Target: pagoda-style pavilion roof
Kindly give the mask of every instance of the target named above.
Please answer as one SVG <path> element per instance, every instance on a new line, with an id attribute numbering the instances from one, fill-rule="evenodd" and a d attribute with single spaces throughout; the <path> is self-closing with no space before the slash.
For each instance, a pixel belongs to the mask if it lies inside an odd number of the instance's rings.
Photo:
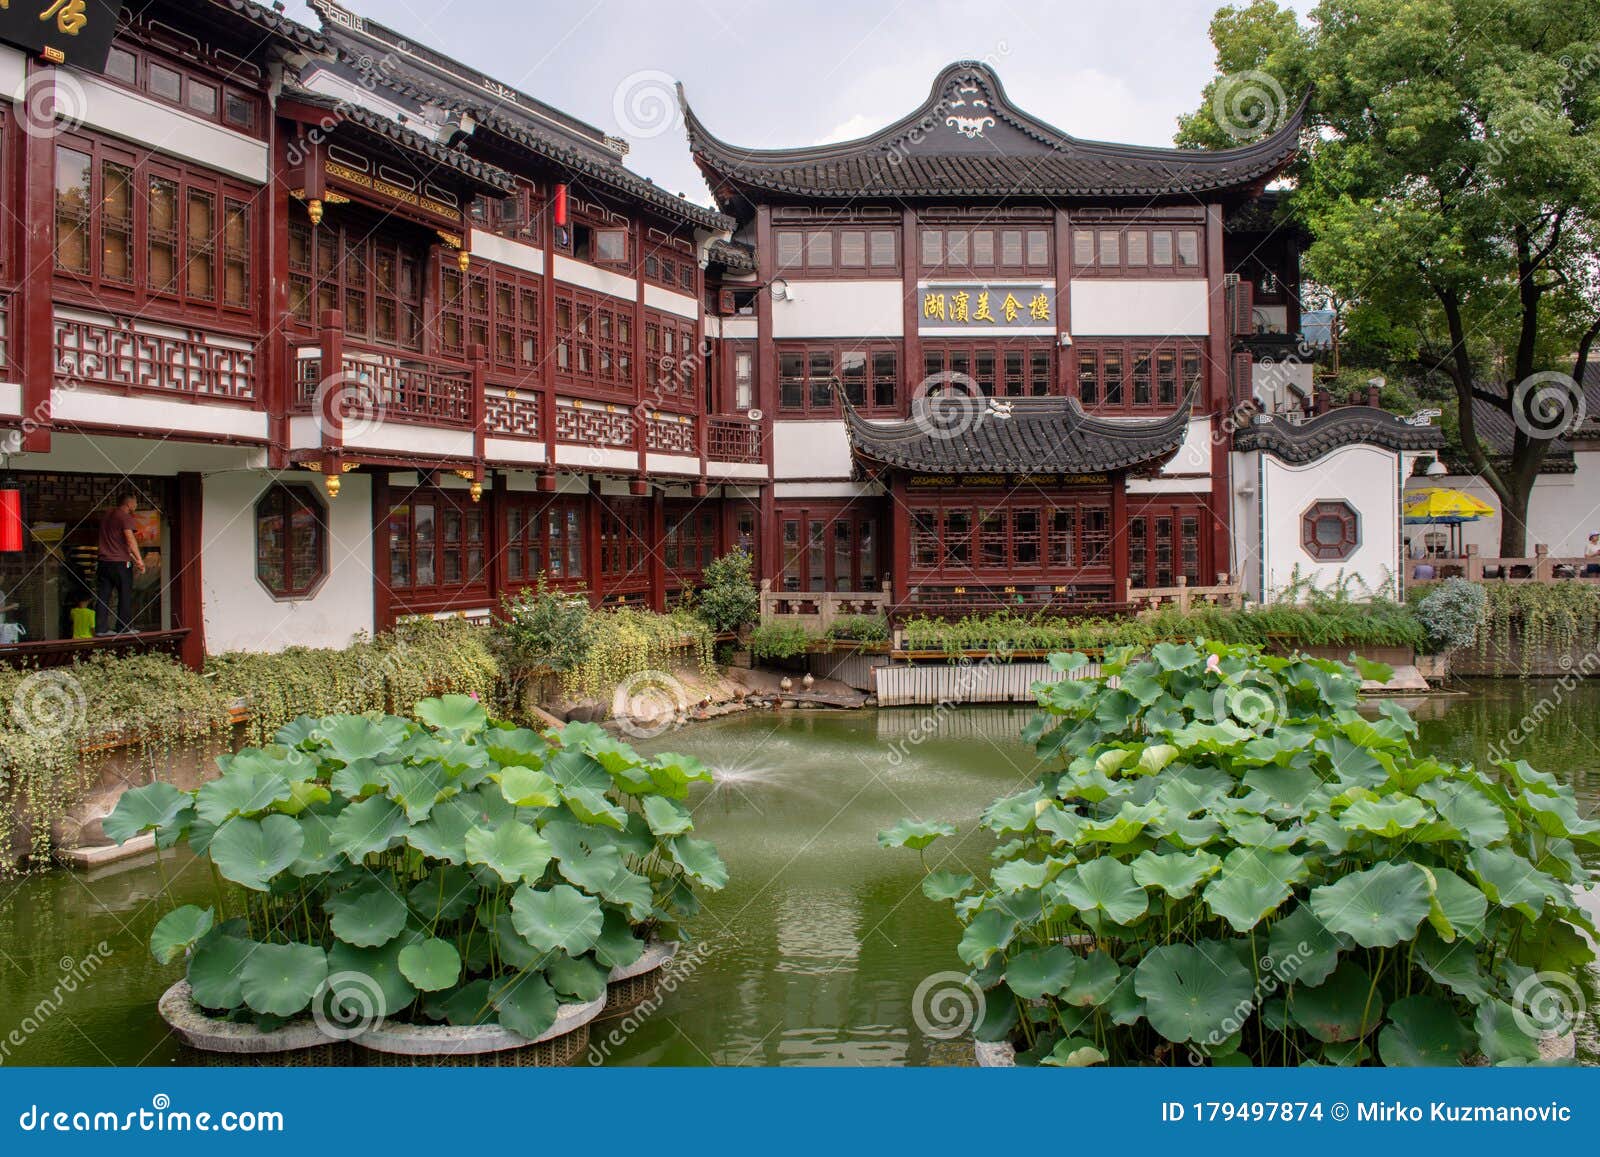
<path id="1" fill-rule="evenodd" d="M 979 397 L 933 397 L 917 400 L 910 419 L 870 420 L 860 415 L 841 395 L 852 452 L 861 463 L 917 472 L 961 474 L 1046 473 L 1077 475 L 1125 471 L 1154 473 L 1179 450 L 1185 436 L 1196 392 L 1193 388 L 1172 415 L 1153 420 L 1117 420 L 1088 415 L 1075 398 L 1061 396 L 1001 398 Z"/>
<path id="2" fill-rule="evenodd" d="M 778 199 L 833 200 L 871 195 L 914 200 L 963 198 L 1065 200 L 1250 195 L 1260 191 L 1297 153 L 1305 109 L 1303 102 L 1272 134 L 1237 148 L 1213 150 L 1137 146 L 1078 139 L 1015 107 L 1006 96 L 997 74 L 985 64 L 964 60 L 942 70 L 922 106 L 874 134 L 847 142 L 789 149 L 755 149 L 732 145 L 713 135 L 691 108 L 680 84 L 679 95 L 691 149 L 721 207 L 730 212 L 736 203 Z"/>

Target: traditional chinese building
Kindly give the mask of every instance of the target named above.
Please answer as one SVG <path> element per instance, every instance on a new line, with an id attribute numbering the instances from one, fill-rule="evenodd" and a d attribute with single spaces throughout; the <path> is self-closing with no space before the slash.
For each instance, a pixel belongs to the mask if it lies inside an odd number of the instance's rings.
<path id="1" fill-rule="evenodd" d="M 1235 429 L 1256 409 L 1306 414 L 1313 408 L 1310 360 L 1298 349 L 1300 236 L 1278 219 L 1276 195 L 1265 190 L 1297 153 L 1301 113 L 1255 143 L 1215 152 L 1117 145 L 1074 138 L 1013 105 L 992 69 L 969 61 L 944 69 L 919 107 L 871 136 L 839 144 L 776 150 L 722 141 L 684 100 L 690 145 L 721 209 L 738 222 L 734 238 L 753 253 L 752 292 L 720 324 L 725 349 L 751 366 L 756 408 L 772 431 L 774 481 L 763 527 L 767 574 L 787 592 L 862 589 L 889 577 L 895 606 L 951 613 L 997 606 L 1065 610 L 1125 605 L 1132 591 L 1234 579 L 1260 591 L 1259 532 L 1244 533 L 1234 509 L 1251 460 L 1234 458 Z M 1330 548 L 1289 562 L 1316 577 L 1353 555 Z M 1341 499 L 1355 479 L 1322 479 L 1316 498 Z M 1388 532 L 1368 539 L 1389 565 L 1399 536 Z M 1370 496 L 1392 532 L 1394 496 Z M 1340 434 L 1361 442 L 1367 425 L 1342 424 Z"/>
<path id="2" fill-rule="evenodd" d="M 1124 605 L 1129 590 L 1247 575 L 1231 412 L 1242 399 L 1309 397 L 1309 370 L 1287 345 L 1298 327 L 1296 238 L 1275 226 L 1263 188 L 1294 155 L 1299 120 L 1242 149 L 1205 153 L 1081 142 L 1014 108 L 987 67 L 953 65 L 917 111 L 862 142 L 772 152 L 724 145 L 685 107 L 690 143 L 719 203 L 713 210 L 666 191 L 627 169 L 624 141 L 327 0 L 313 30 L 249 0 L 36 1 L 0 9 L 0 186 L 16 209 L 0 227 L 0 486 L 0 603 L 0 654 L 51 658 L 116 641 L 71 640 L 72 610 L 93 594 L 99 522 L 125 491 L 138 499 L 132 645 L 170 647 L 194 662 L 221 650 L 334 644 L 414 615 L 484 616 L 539 575 L 598 600 L 664 607 L 718 554 L 743 545 L 778 591 L 890 593 L 896 613 L 1002 604 L 1065 610 Z"/>

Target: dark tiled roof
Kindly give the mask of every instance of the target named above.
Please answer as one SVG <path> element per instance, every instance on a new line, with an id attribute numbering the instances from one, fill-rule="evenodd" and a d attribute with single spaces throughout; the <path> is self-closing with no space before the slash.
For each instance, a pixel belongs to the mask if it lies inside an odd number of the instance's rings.
<path id="1" fill-rule="evenodd" d="M 217 5 L 228 9 L 248 20 L 251 24 L 288 40 L 297 46 L 317 51 L 326 51 L 329 46 L 319 33 L 253 0 L 211 0 Z"/>
<path id="2" fill-rule="evenodd" d="M 341 60 L 386 89 L 472 119 L 476 124 L 519 147 L 620 194 L 649 205 L 666 216 L 714 230 L 731 231 L 735 223 L 718 213 L 665 190 L 621 165 L 626 144 L 580 120 L 446 56 L 412 42 L 380 24 L 355 15 L 328 0 L 310 0 Z"/>
<path id="3" fill-rule="evenodd" d="M 1575 442 L 1587 442 L 1600 437 L 1600 362 L 1590 361 L 1585 367 L 1582 383 L 1584 398 L 1584 421 L 1577 429 L 1564 436 L 1552 439 L 1546 453 L 1544 472 L 1568 472 Z M 1506 409 L 1477 399 L 1474 403 L 1474 418 L 1478 437 L 1488 448 L 1492 457 L 1508 457 L 1512 452 L 1516 428 L 1511 414 Z"/>
<path id="4" fill-rule="evenodd" d="M 323 95 L 286 85 L 283 91 L 285 96 L 298 102 L 326 110 L 343 125 L 355 126 L 357 130 L 384 140 L 450 169 L 489 192 L 508 193 L 515 188 L 512 176 L 499 168 L 476 159 L 468 154 L 439 144 L 389 118 Z"/>
<path id="5" fill-rule="evenodd" d="M 847 401 L 844 405 L 848 436 L 854 453 L 863 460 L 901 469 L 934 473 L 1097 473 L 1126 470 L 1155 470 L 1175 453 L 1183 443 L 1195 394 L 1192 389 L 1178 410 L 1169 417 L 1151 421 L 1115 421 L 1087 415 L 1074 398 L 1056 396 L 1013 398 L 930 398 L 919 401 L 920 414 L 908 420 L 874 421 L 861 417 Z"/>
<path id="6" fill-rule="evenodd" d="M 1071 198 L 1148 197 L 1254 190 L 1279 172 L 1298 151 L 1304 103 L 1271 135 L 1241 147 L 1217 151 L 1133 146 L 1077 139 L 1019 110 L 1008 101 L 996 73 L 981 63 L 961 62 L 943 69 L 922 107 L 874 135 L 845 143 L 780 150 L 759 150 L 732 146 L 711 134 L 689 106 L 680 85 L 679 94 L 691 148 L 720 203 L 726 208 L 738 192 L 755 190 L 818 199 L 877 194 L 906 198 L 997 197 Z"/>
<path id="7" fill-rule="evenodd" d="M 1356 444 L 1370 444 L 1398 451 L 1426 451 L 1442 449 L 1444 437 L 1441 427 L 1415 425 L 1387 411 L 1367 406 L 1347 406 L 1331 410 L 1317 417 L 1298 423 L 1275 417 L 1245 425 L 1234 434 L 1234 449 L 1241 452 L 1264 451 L 1294 465 L 1313 461 L 1341 447 Z"/>
<path id="8" fill-rule="evenodd" d="M 743 243 L 730 241 L 717 240 L 712 242 L 708 251 L 708 263 L 720 265 L 731 271 L 752 272 L 756 269 L 756 261 L 753 248 Z"/>

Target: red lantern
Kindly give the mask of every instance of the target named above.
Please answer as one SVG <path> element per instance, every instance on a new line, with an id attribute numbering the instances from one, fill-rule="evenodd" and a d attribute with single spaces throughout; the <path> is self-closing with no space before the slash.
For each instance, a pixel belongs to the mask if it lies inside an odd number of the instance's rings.
<path id="1" fill-rule="evenodd" d="M 24 548 L 22 498 L 21 491 L 13 484 L 7 483 L 0 486 L 0 552 L 21 552 Z"/>
<path id="2" fill-rule="evenodd" d="M 568 205 L 568 186 L 563 183 L 555 186 L 554 209 L 554 221 L 557 227 L 565 227 L 569 224 Z"/>

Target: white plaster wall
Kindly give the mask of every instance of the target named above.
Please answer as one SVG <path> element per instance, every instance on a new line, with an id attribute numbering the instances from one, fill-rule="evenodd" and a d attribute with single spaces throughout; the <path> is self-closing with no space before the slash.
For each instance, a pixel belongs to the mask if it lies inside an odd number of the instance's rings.
<path id="1" fill-rule="evenodd" d="M 1527 550 L 1531 557 L 1536 545 L 1547 544 L 1553 557 L 1583 557 L 1589 534 L 1600 532 L 1600 450 L 1578 450 L 1574 455 L 1576 473 L 1541 475 L 1536 482 L 1529 502 Z M 1461 490 L 1489 504 L 1498 513 L 1482 521 L 1462 525 L 1460 538 L 1464 545 L 1475 545 L 1483 557 L 1499 556 L 1502 501 L 1483 479 L 1470 475 L 1408 479 L 1408 491 L 1434 486 Z M 1430 528 L 1419 526 L 1407 530 L 1424 532 Z"/>
<path id="2" fill-rule="evenodd" d="M 633 278 L 555 254 L 553 266 L 556 279 L 571 284 L 631 301 L 637 299 L 637 283 Z"/>
<path id="3" fill-rule="evenodd" d="M 1070 329 L 1075 337 L 1112 336 L 1198 336 L 1208 334 L 1210 304 L 1206 279 L 1137 280 L 1074 278 L 1070 286 Z"/>
<path id="4" fill-rule="evenodd" d="M 1365 445 L 1345 446 L 1310 464 L 1296 467 L 1265 454 L 1260 496 L 1263 523 L 1262 546 L 1267 597 L 1291 583 L 1297 565 L 1301 576 L 1313 578 L 1319 587 L 1333 586 L 1341 576 L 1355 576 L 1375 591 L 1393 583 L 1400 573 L 1400 501 L 1402 484 L 1400 456 L 1392 451 Z M 1317 501 L 1345 501 L 1360 514 L 1360 544 L 1349 558 L 1339 561 L 1317 561 L 1301 546 L 1301 518 L 1308 507 Z M 1241 558 L 1240 563 L 1247 571 L 1256 566 L 1256 559 Z M 1239 485 L 1248 485 L 1251 475 L 1240 477 Z"/>
<path id="5" fill-rule="evenodd" d="M 20 384 L 0 382 L 0 414 L 11 416 L 20 416 L 22 412 L 22 388 Z"/>
<path id="6" fill-rule="evenodd" d="M 375 628 L 371 479 L 358 473 L 345 476 L 339 498 L 329 502 L 316 486 L 326 506 L 329 535 L 329 575 L 309 598 L 275 601 L 255 577 L 254 503 L 275 477 L 266 471 L 235 471 L 208 475 L 203 487 L 202 520 L 203 602 L 207 649 L 214 654 L 232 650 L 275 651 L 291 646 L 334 647 L 346 646 L 355 634 Z"/>
<path id="7" fill-rule="evenodd" d="M 185 113 L 85 73 L 75 71 L 68 74 L 84 96 L 82 100 L 61 101 L 63 108 L 70 108 L 87 128 L 99 129 L 172 155 L 184 157 L 254 183 L 265 183 L 268 178 L 268 148 L 264 142 Z M 13 99 L 21 100 L 20 85 L 10 88 Z"/>
<path id="8" fill-rule="evenodd" d="M 1232 522 L 1230 572 L 1238 575 L 1241 586 L 1255 600 L 1261 600 L 1261 571 L 1260 562 L 1262 546 L 1259 499 L 1260 493 L 1259 476 L 1263 454 L 1258 453 L 1229 453 L 1232 484 L 1230 500 Z"/>
<path id="9" fill-rule="evenodd" d="M 158 444 L 150 439 L 70 433 L 58 430 L 52 436 L 52 447 L 49 453 L 19 453 L 11 456 L 8 465 L 20 470 L 40 470 L 84 473 L 171 476 L 181 472 L 210 472 L 263 468 L 266 463 L 266 450 L 262 448 L 169 440 Z"/>
<path id="10" fill-rule="evenodd" d="M 265 412 L 246 406 L 191 402 L 103 392 L 89 387 L 70 389 L 57 386 L 52 391 L 51 413 L 56 422 L 87 425 L 130 427 L 170 433 L 176 432 L 265 441 L 268 435 L 268 417 Z"/>
<path id="11" fill-rule="evenodd" d="M 757 318 L 740 316 L 721 319 L 721 336 L 726 339 L 735 340 L 756 340 L 759 335 L 759 322 Z"/>
<path id="12" fill-rule="evenodd" d="M 789 280 L 788 287 L 795 300 L 774 300 L 772 313 L 772 335 L 778 339 L 805 337 L 901 337 L 904 330 L 903 283 L 899 280 L 856 280 L 807 281 Z"/>
<path id="13" fill-rule="evenodd" d="M 698 319 L 700 313 L 699 304 L 695 298 L 648 283 L 644 286 L 644 302 L 646 306 L 692 320 Z"/>
<path id="14" fill-rule="evenodd" d="M 496 263 L 535 274 L 542 274 L 544 270 L 544 252 L 539 248 L 474 228 L 469 235 L 470 254 Z"/>
<path id="15" fill-rule="evenodd" d="M 850 452 L 844 421 L 775 421 L 773 425 L 773 459 L 775 479 L 849 479 L 851 472 Z"/>

